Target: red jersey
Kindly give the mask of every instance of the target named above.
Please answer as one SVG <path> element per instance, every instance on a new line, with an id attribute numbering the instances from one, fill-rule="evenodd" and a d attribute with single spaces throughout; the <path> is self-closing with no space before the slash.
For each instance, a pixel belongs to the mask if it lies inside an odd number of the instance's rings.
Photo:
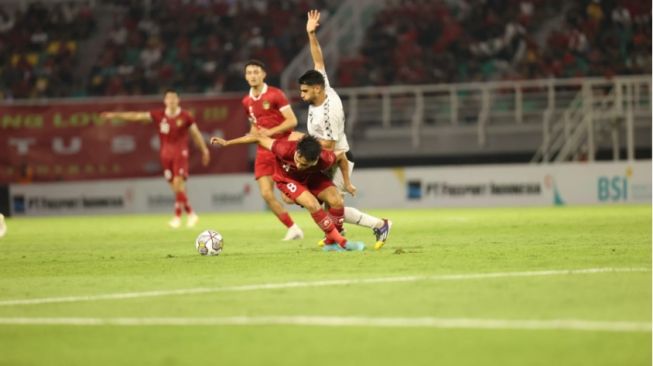
<path id="1" fill-rule="evenodd" d="M 297 141 L 279 140 L 275 140 L 272 145 L 271 150 L 276 156 L 276 163 L 275 172 L 273 178 L 275 181 L 282 180 L 286 177 L 301 183 L 305 183 L 310 175 L 328 169 L 334 165 L 336 161 L 336 157 L 333 151 L 323 149 L 318 159 L 317 164 L 304 170 L 298 170 L 294 161 L 294 155 L 297 149 Z"/>
<path id="2" fill-rule="evenodd" d="M 249 118 L 250 122 L 254 124 L 258 127 L 262 127 L 268 129 L 275 127 L 281 124 L 285 119 L 280 110 L 291 107 L 284 93 L 280 89 L 264 84 L 261 94 L 255 97 L 251 91 L 242 100 L 242 104 Z M 272 138 L 281 138 L 289 136 L 292 130 L 290 130 L 273 135 Z"/>
<path id="3" fill-rule="evenodd" d="M 195 123 L 194 119 L 189 113 L 184 110 L 179 109 L 178 115 L 172 116 L 165 114 L 165 110 L 154 110 L 150 111 L 150 117 L 159 131 L 160 145 L 160 154 L 162 158 L 170 158 L 181 155 L 187 157 L 188 153 L 189 128 Z"/>

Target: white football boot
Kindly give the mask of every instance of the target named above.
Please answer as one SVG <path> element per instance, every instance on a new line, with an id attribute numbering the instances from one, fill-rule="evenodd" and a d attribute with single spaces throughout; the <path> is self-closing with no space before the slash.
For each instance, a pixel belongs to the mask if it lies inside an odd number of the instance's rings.
<path id="1" fill-rule="evenodd" d="M 181 218 L 177 216 L 174 216 L 168 223 L 168 224 L 171 228 L 176 229 L 180 227 L 181 225 Z"/>
<path id="2" fill-rule="evenodd" d="M 199 216 L 194 213 L 193 213 L 189 215 L 188 214 L 186 225 L 186 227 L 191 228 L 195 226 L 199 220 Z"/>
<path id="3" fill-rule="evenodd" d="M 290 228 L 288 228 L 287 232 L 283 240 L 286 241 L 303 239 L 304 237 L 303 231 L 300 228 L 297 224 L 293 224 Z"/>

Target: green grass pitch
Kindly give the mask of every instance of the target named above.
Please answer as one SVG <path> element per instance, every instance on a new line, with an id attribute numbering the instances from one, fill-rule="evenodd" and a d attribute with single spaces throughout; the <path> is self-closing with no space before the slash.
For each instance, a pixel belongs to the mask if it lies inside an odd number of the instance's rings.
<path id="1" fill-rule="evenodd" d="M 7 235 L 0 240 L 0 365 L 507 365 L 651 365 L 651 206 L 600 206 L 590 207 L 403 210 L 371 211 L 395 222 L 389 241 L 381 251 L 325 253 L 316 246 L 321 234 L 306 212 L 292 212 L 307 236 L 303 241 L 281 242 L 284 229 L 270 213 L 201 214 L 198 228 L 173 230 L 166 227 L 168 216 L 159 215 L 29 218 L 9 218 Z M 225 238 L 225 251 L 218 257 L 202 257 L 195 252 L 194 237 L 204 228 L 218 229 Z M 372 232 L 367 229 L 348 226 L 347 236 L 373 245 Z M 601 329 L 575 328 L 572 324 L 602 324 Z M 566 273 L 565 270 L 603 269 L 607 272 Z"/>

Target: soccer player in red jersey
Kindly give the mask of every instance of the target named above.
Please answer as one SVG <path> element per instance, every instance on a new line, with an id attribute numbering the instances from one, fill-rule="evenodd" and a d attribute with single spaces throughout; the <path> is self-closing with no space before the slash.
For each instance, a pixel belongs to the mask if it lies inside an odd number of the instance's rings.
<path id="1" fill-rule="evenodd" d="M 342 196 L 329 177 L 322 172 L 332 167 L 340 160 L 345 158 L 344 153 L 337 158 L 333 151 L 323 149 L 318 140 L 309 135 L 305 135 L 298 141 L 290 141 L 286 139 L 272 139 L 257 131 L 249 135 L 239 138 L 239 143 L 258 142 L 259 146 L 271 152 L 275 157 L 275 167 L 273 179 L 278 189 L 290 200 L 300 205 L 309 211 L 314 221 L 325 234 L 329 243 L 335 243 L 323 246 L 325 250 L 364 250 L 364 244 L 359 242 L 350 242 L 340 234 L 343 224 L 344 204 Z M 212 137 L 210 143 L 224 146 L 228 146 L 227 141 L 218 137 Z M 321 206 L 320 202 L 326 202 L 330 208 L 328 214 Z"/>
<path id="2" fill-rule="evenodd" d="M 250 91 L 242 100 L 242 104 L 251 124 L 250 133 L 257 131 L 268 137 L 279 139 L 285 139 L 297 125 L 297 119 L 283 91 L 265 83 L 265 65 L 259 60 L 250 60 L 244 65 L 245 78 L 250 87 Z M 269 207 L 277 217 L 288 229 L 283 240 L 303 239 L 303 233 L 301 229 L 292 219 L 282 203 L 275 198 L 274 191 L 274 182 L 272 177 L 275 165 L 275 155 L 258 145 L 255 162 L 255 175 L 261 196 Z"/>
<path id="3" fill-rule="evenodd" d="M 100 115 L 105 119 L 118 119 L 130 122 L 153 122 L 159 132 L 160 144 L 160 158 L 165 178 L 170 184 L 172 190 L 175 195 L 175 214 L 169 224 L 172 228 L 179 228 L 181 224 L 182 207 L 187 214 L 187 227 L 193 227 L 199 219 L 190 206 L 186 193 L 185 182 L 188 177 L 188 138 L 189 132 L 196 145 L 202 153 L 202 165 L 207 166 L 210 160 L 209 151 L 193 117 L 179 106 L 179 97 L 176 91 L 169 89 L 164 92 L 165 109 L 146 111 L 114 112 L 105 112 Z"/>

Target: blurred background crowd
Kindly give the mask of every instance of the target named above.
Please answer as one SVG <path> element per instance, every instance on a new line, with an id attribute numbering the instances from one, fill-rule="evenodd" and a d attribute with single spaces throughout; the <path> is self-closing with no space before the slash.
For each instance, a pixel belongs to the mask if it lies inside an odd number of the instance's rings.
<path id="1" fill-rule="evenodd" d="M 337 1 L 319 0 L 263 1 L 206 0 L 188 1 L 176 0 L 135 2 L 124 0 L 33 3 L 23 9 L 3 5 L 0 14 L 0 98 L 9 99 L 157 94 L 163 88 L 172 86 L 185 93 L 212 93 L 247 90 L 242 75 L 242 64 L 249 58 L 263 59 L 268 66 L 268 82 L 277 84 L 282 71 L 305 45 L 305 13 L 312 8 L 322 9 L 325 19 L 337 8 Z M 423 84 L 539 78 L 647 74 L 651 69 L 651 2 L 637 0 L 439 0 L 393 0 L 375 14 L 358 51 L 341 58 L 336 77 L 338 86 Z"/>

